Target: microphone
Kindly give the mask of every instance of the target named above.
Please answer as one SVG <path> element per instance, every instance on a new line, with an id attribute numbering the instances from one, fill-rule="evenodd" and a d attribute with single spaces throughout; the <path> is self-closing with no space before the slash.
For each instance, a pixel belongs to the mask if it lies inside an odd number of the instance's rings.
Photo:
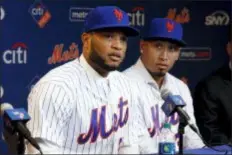
<path id="1" fill-rule="evenodd" d="M 14 109 L 13 106 L 7 103 L 3 103 L 5 104 L 1 104 L 0 109 L 0 115 L 4 117 L 3 118 L 4 125 L 8 132 L 10 132 L 11 134 L 15 134 L 13 133 L 17 132 L 23 136 L 26 139 L 37 149 L 41 152 L 40 146 L 37 143 L 35 139 L 31 137 L 31 134 L 27 127 L 25 126 L 26 122 L 30 120 L 31 119 L 27 112 L 22 108 L 20 108 Z"/>
<path id="2" fill-rule="evenodd" d="M 164 103 L 161 108 L 164 112 L 167 117 L 168 115 L 168 117 L 172 115 L 176 112 L 179 114 L 180 118 L 184 120 L 187 124 L 188 125 L 189 125 L 192 130 L 198 134 L 199 134 L 199 132 L 195 125 L 191 122 L 191 118 L 189 116 L 186 112 L 186 111 L 182 109 L 186 105 L 184 101 L 180 95 L 174 95 L 170 92 L 168 90 L 164 90 L 161 94 L 162 97 L 165 102 Z"/>

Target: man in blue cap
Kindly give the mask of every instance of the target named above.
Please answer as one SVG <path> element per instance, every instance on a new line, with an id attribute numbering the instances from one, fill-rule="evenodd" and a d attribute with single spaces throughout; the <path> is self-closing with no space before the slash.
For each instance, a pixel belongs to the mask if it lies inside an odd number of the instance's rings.
<path id="1" fill-rule="evenodd" d="M 126 76 L 116 70 L 124 59 L 127 48 L 127 37 L 131 36 L 135 36 L 139 34 L 137 30 L 129 26 L 129 19 L 127 13 L 115 6 L 99 6 L 92 10 L 88 15 L 84 24 L 84 32 L 81 36 L 83 44 L 83 51 L 81 56 L 77 59 L 69 62 L 52 70 L 43 77 L 40 80 L 33 88 L 28 97 L 28 110 L 32 120 L 28 123 L 28 127 L 31 132 L 32 136 L 36 138 L 44 154 L 107 154 L 118 153 L 119 144 L 122 148 L 124 146 L 120 143 L 128 144 L 123 138 L 125 134 L 124 129 L 128 123 L 128 119 L 131 119 L 131 112 L 136 105 L 136 101 L 139 96 L 135 89 L 131 89 L 131 83 Z M 38 152 L 28 143 L 27 152 L 30 154 Z M 132 138 L 128 138 L 128 142 L 133 142 Z"/>
<path id="2" fill-rule="evenodd" d="M 186 104 L 184 108 L 189 115 L 193 123 L 195 123 L 194 113 L 193 111 L 192 98 L 188 86 L 180 80 L 175 77 L 168 72 L 173 66 L 178 59 L 180 52 L 180 48 L 186 45 L 184 41 L 182 40 L 183 36 L 183 30 L 181 24 L 169 19 L 165 18 L 156 18 L 151 21 L 150 27 L 148 31 L 142 38 L 140 44 L 140 51 L 141 55 L 137 62 L 131 67 L 124 71 L 127 76 L 134 79 L 138 81 L 145 82 L 150 90 L 150 94 L 147 94 L 146 98 L 148 103 L 150 104 L 150 108 L 146 109 L 144 113 L 144 118 L 149 121 L 140 120 L 141 126 L 146 126 L 149 130 L 150 135 L 154 141 L 150 147 L 146 140 L 141 139 L 141 152 L 149 153 L 149 149 L 147 152 L 146 150 L 151 147 L 157 146 L 157 151 L 158 148 L 160 129 L 165 122 L 168 122 L 172 124 L 172 130 L 174 133 L 178 133 L 179 118 L 177 112 L 171 117 L 166 117 L 164 113 L 161 108 L 164 102 L 163 97 L 167 94 L 179 95 L 182 96 Z M 203 147 L 204 145 L 200 138 L 188 127 L 186 127 L 184 137 L 184 148 L 196 148 Z M 157 93 L 159 102 L 157 103 L 153 101 L 157 99 Z M 176 145 L 178 141 L 178 136 L 176 136 Z"/>

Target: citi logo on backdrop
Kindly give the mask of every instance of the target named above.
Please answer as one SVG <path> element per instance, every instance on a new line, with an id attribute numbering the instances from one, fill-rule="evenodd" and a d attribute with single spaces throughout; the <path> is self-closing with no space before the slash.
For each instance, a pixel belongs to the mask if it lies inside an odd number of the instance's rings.
<path id="1" fill-rule="evenodd" d="M 4 63 L 7 64 L 27 64 L 27 60 L 28 48 L 25 43 L 19 42 L 15 43 L 14 43 L 11 48 L 8 49 L 3 52 L 2 57 Z"/>
<path id="2" fill-rule="evenodd" d="M 50 21 L 51 17 L 51 15 L 49 11 L 45 5 L 43 4 L 41 0 L 36 0 L 31 6 L 29 9 L 29 13 L 30 13 L 34 20 L 40 28 L 42 28 Z"/>

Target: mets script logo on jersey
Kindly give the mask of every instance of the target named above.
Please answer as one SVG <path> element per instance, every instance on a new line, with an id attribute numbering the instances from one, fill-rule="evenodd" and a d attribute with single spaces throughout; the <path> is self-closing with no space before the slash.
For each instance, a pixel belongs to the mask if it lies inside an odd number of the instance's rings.
<path id="1" fill-rule="evenodd" d="M 128 104 L 127 100 L 125 101 L 124 102 L 122 96 L 119 100 L 118 109 L 119 107 L 119 117 L 115 112 L 113 115 L 113 121 L 111 129 L 108 131 L 106 131 L 106 107 L 105 105 L 100 108 L 102 109 L 98 109 L 98 108 L 92 110 L 91 119 L 90 125 L 88 133 L 83 133 L 79 135 L 77 140 L 78 144 L 84 144 L 88 142 L 90 139 L 90 143 L 95 143 L 99 135 L 99 133 L 102 139 L 107 139 L 112 133 L 117 131 L 119 127 L 121 128 L 126 124 L 128 120 L 129 110 L 127 107 L 126 110 L 124 117 L 123 118 L 124 111 L 123 113 L 124 107 Z M 99 113 L 100 111 L 100 115 Z"/>
<path id="2" fill-rule="evenodd" d="M 159 108 L 157 104 L 154 108 L 154 106 L 151 107 L 152 119 L 153 123 L 153 127 L 148 129 L 149 132 L 151 137 L 154 137 L 160 130 L 162 128 L 162 124 L 160 123 L 159 114 Z M 166 117 L 165 123 L 166 122 L 168 122 L 172 124 L 173 125 L 177 125 L 177 124 L 179 121 L 179 117 L 177 113 L 175 113 L 170 117 Z"/>

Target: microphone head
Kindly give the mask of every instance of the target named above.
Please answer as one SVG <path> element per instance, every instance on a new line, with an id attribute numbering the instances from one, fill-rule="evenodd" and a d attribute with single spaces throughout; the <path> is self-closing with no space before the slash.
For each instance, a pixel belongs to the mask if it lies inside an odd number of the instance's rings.
<path id="1" fill-rule="evenodd" d="M 3 116 L 3 115 L 5 111 L 5 110 L 14 109 L 12 105 L 8 103 L 2 103 L 0 106 L 0 115 Z"/>
<path id="2" fill-rule="evenodd" d="M 179 107 L 183 107 L 185 106 L 185 102 L 184 101 L 180 95 L 173 95 L 169 90 L 165 89 L 161 91 L 161 97 L 163 98 L 164 102 L 164 103 L 161 108 L 162 108 L 162 109 L 164 112 L 166 116 L 170 116 L 175 112 L 176 112 L 177 109 L 175 109 Z"/>
<path id="3" fill-rule="evenodd" d="M 161 90 L 161 96 L 164 101 L 169 95 L 173 95 L 168 89 L 165 89 Z"/>

